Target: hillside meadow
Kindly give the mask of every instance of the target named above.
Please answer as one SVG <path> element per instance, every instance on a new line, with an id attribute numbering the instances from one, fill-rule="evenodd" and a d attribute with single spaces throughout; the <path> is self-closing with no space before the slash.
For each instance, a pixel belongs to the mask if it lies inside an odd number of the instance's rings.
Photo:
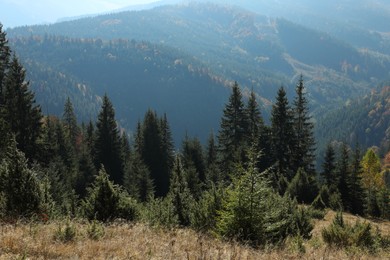
<path id="1" fill-rule="evenodd" d="M 67 221 L 49 221 L 45 223 L 32 222 L 28 223 L 19 222 L 10 224 L 2 223 L 0 230 L 0 259 L 390 259 L 390 250 L 380 250 L 376 252 L 370 252 L 356 248 L 350 248 L 346 249 L 327 246 L 323 241 L 321 235 L 322 229 L 330 225 L 336 214 L 332 211 L 328 211 L 323 220 L 314 220 L 314 227 L 311 240 L 304 241 L 293 238 L 287 240 L 285 245 L 277 248 L 257 249 L 232 241 L 225 241 L 210 234 L 201 234 L 189 229 L 165 229 L 153 227 L 140 223 L 116 222 L 96 228 L 91 233 L 91 224 L 81 220 L 73 220 L 68 223 L 76 233 L 72 240 L 66 241 L 58 236 L 58 229 L 65 230 Z M 390 234 L 390 221 L 368 220 L 344 213 L 344 221 L 349 223 L 369 221 L 382 235 Z M 97 236 L 90 235 L 93 234 L 101 234 Z"/>

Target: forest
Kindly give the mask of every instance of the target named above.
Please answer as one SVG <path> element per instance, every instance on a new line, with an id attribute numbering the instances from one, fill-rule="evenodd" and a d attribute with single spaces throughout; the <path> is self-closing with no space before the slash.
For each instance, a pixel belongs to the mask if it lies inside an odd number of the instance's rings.
<path id="1" fill-rule="evenodd" d="M 358 143 L 354 147 L 329 140 L 320 171 L 316 169 L 314 123 L 309 112 L 309 104 L 303 75 L 297 80 L 293 99 L 289 100 L 284 86 L 278 89 L 271 109 L 270 124 L 265 124 L 256 95 L 253 91 L 245 98 L 237 81 L 231 87 L 229 97 L 223 109 L 218 131 L 211 132 L 205 147 L 198 138 L 186 134 L 180 145 L 174 145 L 169 120 L 169 114 L 159 114 L 151 109 L 147 110 L 131 135 L 118 125 L 115 115 L 115 108 L 108 95 L 104 95 L 96 122 L 92 120 L 79 124 L 70 97 L 65 103 L 62 116 L 44 115 L 26 79 L 26 71 L 8 44 L 6 33 L 0 30 L 0 137 L 0 219 L 2 223 L 15 223 L 18 219 L 45 222 L 64 217 L 70 219 L 81 218 L 95 223 L 94 234 L 98 235 L 99 228 L 118 219 L 133 223 L 144 223 L 165 228 L 185 227 L 200 232 L 213 234 L 222 239 L 232 239 L 255 248 L 281 245 L 289 238 L 309 239 L 313 228 L 312 219 L 323 217 L 327 208 L 338 212 L 332 226 L 322 231 L 322 238 L 329 244 L 353 245 L 371 250 L 389 249 L 389 234 L 379 234 L 366 223 L 356 223 L 354 227 L 344 223 L 342 212 L 390 221 L 390 151 L 381 159 L 375 147 L 362 151 Z M 72 224 L 68 221 L 66 228 L 58 231 L 58 240 L 72 239 Z"/>

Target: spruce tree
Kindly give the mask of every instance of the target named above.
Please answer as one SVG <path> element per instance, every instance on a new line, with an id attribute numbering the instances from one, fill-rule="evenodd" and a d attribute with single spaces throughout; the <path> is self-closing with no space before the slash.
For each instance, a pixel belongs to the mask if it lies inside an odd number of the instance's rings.
<path id="1" fill-rule="evenodd" d="M 9 64 L 9 61 L 11 53 L 6 36 L 6 34 L 3 30 L 3 26 L 0 22 L 0 107 L 2 106 L 4 101 L 3 97 L 4 93 L 4 84 L 3 84 L 5 76 L 6 76 Z"/>
<path id="2" fill-rule="evenodd" d="M 29 159 L 34 159 L 37 155 L 39 151 L 39 146 L 37 141 L 41 134 L 41 121 L 42 117 L 40 105 L 35 105 L 34 95 L 29 88 L 29 83 L 25 81 L 25 71 L 15 56 L 14 55 L 10 63 L 9 68 L 3 83 L 4 97 L 2 116 L 4 120 L 8 125 L 11 132 L 15 135 L 18 149 L 24 152 L 25 156 Z"/>
<path id="3" fill-rule="evenodd" d="M 187 175 L 182 165 L 180 157 L 176 155 L 175 163 L 172 172 L 172 178 L 170 182 L 169 196 L 172 200 L 173 207 L 174 211 L 178 218 L 179 224 L 187 227 L 190 223 L 190 211 L 191 213 L 190 206 L 194 203 L 193 198 L 188 187 L 187 179 L 186 175 Z"/>
<path id="4" fill-rule="evenodd" d="M 322 165 L 322 170 L 321 174 L 323 182 L 329 187 L 337 187 L 338 182 L 336 177 L 337 177 L 335 172 L 336 168 L 335 155 L 335 151 L 330 142 L 327 146 L 325 153 L 324 161 Z"/>
<path id="5" fill-rule="evenodd" d="M 262 133 L 263 127 L 264 129 L 264 124 L 259 107 L 258 102 L 257 104 L 256 96 L 253 90 L 252 89 L 246 108 L 246 110 L 248 122 L 247 131 L 248 145 L 253 146 L 251 145 L 256 144 L 256 146 L 260 146 L 260 137 Z"/>
<path id="6" fill-rule="evenodd" d="M 77 120 L 76 116 L 74 112 L 73 106 L 71 102 L 69 97 L 68 97 L 65 103 L 64 107 L 64 111 L 62 119 L 65 129 L 67 137 L 69 138 L 73 148 L 76 148 L 77 143 L 77 139 L 79 136 L 80 132 L 79 128 L 77 124 Z"/>
<path id="7" fill-rule="evenodd" d="M 142 126 L 140 130 L 142 131 L 141 136 L 136 139 L 136 144 L 138 139 L 140 140 L 140 144 L 138 144 L 138 148 L 141 158 L 145 164 L 148 168 L 150 172 L 151 177 L 155 186 L 155 194 L 158 198 L 164 196 L 168 193 L 169 189 L 170 169 L 168 163 L 171 151 L 163 149 L 169 147 L 168 143 L 163 143 L 162 133 L 161 126 L 161 122 L 158 118 L 155 112 L 148 110 L 145 116 Z"/>
<path id="8" fill-rule="evenodd" d="M 282 86 L 277 93 L 276 101 L 272 108 L 271 115 L 271 129 L 272 147 L 272 151 L 273 159 L 276 165 L 276 169 L 279 174 L 284 177 L 289 181 L 291 180 L 295 173 L 291 169 L 293 150 L 295 146 L 294 139 L 295 141 L 293 130 L 293 118 L 292 111 L 289 105 L 285 90 Z"/>
<path id="9" fill-rule="evenodd" d="M 98 116 L 98 120 L 96 125 L 95 156 L 95 165 L 97 169 L 101 163 L 103 165 L 107 173 L 113 181 L 117 184 L 122 184 L 123 180 L 123 170 L 121 149 L 119 132 L 115 118 L 115 112 L 111 102 L 106 94 L 103 99 L 103 102 L 101 110 Z"/>
<path id="10" fill-rule="evenodd" d="M 228 102 L 223 111 L 218 139 L 218 148 L 220 156 L 219 161 L 221 170 L 226 177 L 234 168 L 234 164 L 239 163 L 245 154 L 246 137 L 247 129 L 247 116 L 242 98 L 241 91 L 236 81 L 232 88 L 232 92 Z"/>
<path id="11" fill-rule="evenodd" d="M 5 200 L 5 207 L 6 215 L 10 217 L 30 217 L 34 214 L 41 213 L 42 199 L 42 192 L 40 183 L 37 176 L 37 172 L 29 168 L 27 161 L 23 153 L 16 146 L 16 141 L 13 137 L 7 149 L 6 157 L 0 162 L 0 192 Z"/>
<path id="12" fill-rule="evenodd" d="M 99 172 L 94 181 L 92 186 L 88 190 L 88 194 L 84 202 L 84 210 L 87 218 L 91 219 L 95 219 L 101 221 L 106 221 L 114 219 L 120 215 L 120 196 L 119 187 L 114 184 L 109 180 L 109 176 L 104 169 L 104 166 Z"/>
<path id="13" fill-rule="evenodd" d="M 206 164 L 205 166 L 203 151 L 202 146 L 199 140 L 200 139 L 195 138 L 191 139 L 186 135 L 182 145 L 182 158 L 183 164 L 186 169 L 193 167 L 197 173 L 199 177 L 199 181 L 203 183 L 206 181 Z"/>
<path id="14" fill-rule="evenodd" d="M 313 133 L 314 125 L 311 118 L 309 114 L 308 102 L 305 93 L 305 89 L 303 79 L 302 74 L 296 87 L 296 97 L 294 101 L 293 111 L 294 113 L 294 140 L 295 138 L 293 157 L 293 172 L 295 173 L 299 168 L 303 168 L 305 172 L 310 175 L 315 176 L 314 162 L 315 158 L 315 141 Z"/>
<path id="15" fill-rule="evenodd" d="M 338 159 L 336 170 L 337 177 L 336 177 L 338 182 L 337 184 L 337 188 L 341 196 L 343 207 L 346 210 L 350 208 L 350 197 L 348 183 L 348 179 L 350 175 L 349 158 L 349 153 L 347 145 L 344 143 L 341 147 L 339 161 Z"/>
<path id="16" fill-rule="evenodd" d="M 364 190 L 362 184 L 361 175 L 362 171 L 361 164 L 361 154 L 360 150 L 358 146 L 356 146 L 355 151 L 353 155 L 353 159 L 351 167 L 350 175 L 348 178 L 348 185 L 350 201 L 350 207 L 349 209 L 351 213 L 356 214 L 362 215 L 364 212 L 364 197 L 365 199 Z"/>

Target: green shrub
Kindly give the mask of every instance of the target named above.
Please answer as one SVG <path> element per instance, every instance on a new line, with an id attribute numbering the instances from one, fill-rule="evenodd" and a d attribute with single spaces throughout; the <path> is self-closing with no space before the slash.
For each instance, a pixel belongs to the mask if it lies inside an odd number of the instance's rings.
<path id="1" fill-rule="evenodd" d="M 308 214 L 309 214 L 311 218 L 318 219 L 324 219 L 325 215 L 326 215 L 326 211 L 323 209 L 319 209 L 312 207 L 310 207 L 306 210 L 308 210 Z"/>
<path id="2" fill-rule="evenodd" d="M 104 227 L 102 223 L 96 220 L 94 220 L 88 224 L 87 233 L 89 238 L 93 240 L 98 240 L 102 238 L 105 234 L 105 231 Z"/>
<path id="3" fill-rule="evenodd" d="M 171 228 L 176 226 L 179 224 L 178 217 L 175 212 L 172 202 L 172 198 L 168 195 L 167 197 L 163 198 L 151 198 L 144 206 L 141 211 L 141 219 L 152 226 Z"/>
<path id="4" fill-rule="evenodd" d="M 383 240 L 378 231 L 373 235 L 371 223 L 362 222 L 356 221 L 354 225 L 349 224 L 344 222 L 342 215 L 342 213 L 338 213 L 330 226 L 322 230 L 322 237 L 325 243 L 331 246 L 334 246 L 342 248 L 351 247 L 364 248 L 362 249 L 375 250 L 378 246 L 382 247 L 381 243 Z"/>
<path id="5" fill-rule="evenodd" d="M 54 239 L 60 241 L 64 243 L 72 242 L 75 241 L 77 234 L 77 230 L 74 224 L 69 220 L 67 220 L 64 227 L 60 223 L 57 230 L 54 235 Z"/>

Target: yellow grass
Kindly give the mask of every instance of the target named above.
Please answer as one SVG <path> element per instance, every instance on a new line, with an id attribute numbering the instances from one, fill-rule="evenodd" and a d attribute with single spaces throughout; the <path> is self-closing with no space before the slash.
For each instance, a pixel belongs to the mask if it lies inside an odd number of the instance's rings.
<path id="1" fill-rule="evenodd" d="M 361 251 L 332 249 L 326 246 L 321 239 L 321 229 L 330 224 L 335 214 L 330 210 L 323 220 L 316 221 L 312 239 L 304 242 L 305 253 L 299 253 L 292 240 L 287 242 L 285 247 L 281 249 L 258 250 L 233 242 L 228 242 L 187 229 L 166 230 L 158 228 L 152 228 L 144 224 L 133 224 L 121 223 L 105 226 L 105 235 L 98 241 L 89 239 L 87 233 L 88 225 L 80 221 L 75 223 L 77 230 L 75 242 L 63 243 L 54 239 L 54 235 L 58 229 L 59 223 L 0 225 L 0 259 L 317 259 L 390 259 L 390 252 L 381 251 L 374 255 Z M 382 234 L 390 234 L 390 222 L 381 221 L 372 224 L 379 228 Z M 357 218 L 346 213 L 343 220 L 354 222 Z"/>

